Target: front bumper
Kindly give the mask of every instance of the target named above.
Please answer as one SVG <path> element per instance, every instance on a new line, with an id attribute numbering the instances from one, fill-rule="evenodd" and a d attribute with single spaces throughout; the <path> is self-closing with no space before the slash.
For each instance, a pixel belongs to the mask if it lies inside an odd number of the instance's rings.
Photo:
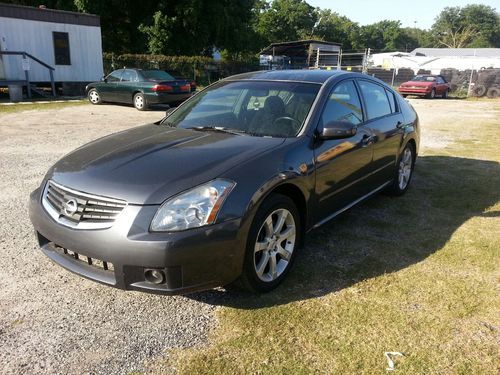
<path id="1" fill-rule="evenodd" d="M 398 90 L 400 94 L 408 95 L 423 96 L 429 95 L 432 90 L 433 89 L 426 89 L 428 88 L 423 89 L 409 88 L 401 88 L 401 86 Z"/>
<path id="2" fill-rule="evenodd" d="M 95 230 L 80 230 L 60 225 L 49 216 L 42 206 L 40 188 L 30 195 L 29 215 L 34 226 L 39 244 L 43 253 L 58 264 L 72 272 L 101 283 L 122 289 L 164 294 L 184 294 L 227 284 L 235 280 L 241 273 L 246 241 L 246 229 L 239 228 L 242 220 L 238 219 L 205 227 L 174 233 L 149 233 L 149 225 L 159 206 L 140 206 L 128 205 L 122 212 L 111 228 Z M 155 284 L 147 281 L 144 274 L 147 269 L 161 270 L 165 275 L 165 283 Z M 106 270 L 82 260 L 82 256 L 113 264 L 111 269 Z M 61 249 L 71 250 L 70 255 Z M 78 253 L 76 258 L 71 252 Z"/>

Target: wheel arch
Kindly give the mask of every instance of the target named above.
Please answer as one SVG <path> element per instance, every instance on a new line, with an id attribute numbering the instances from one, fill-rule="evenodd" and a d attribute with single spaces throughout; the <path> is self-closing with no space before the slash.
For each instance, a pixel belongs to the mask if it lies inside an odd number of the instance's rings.
<path id="1" fill-rule="evenodd" d="M 302 240 L 300 246 L 303 246 L 304 236 L 307 231 L 308 223 L 308 215 L 309 213 L 306 195 L 299 186 L 290 181 L 284 181 L 284 182 L 274 186 L 261 196 L 256 207 L 255 213 L 259 209 L 264 201 L 270 196 L 274 194 L 280 194 L 286 196 L 292 200 L 295 204 L 299 213 L 300 218 L 302 237 L 301 235 Z M 254 213 L 252 216 L 256 215 Z"/>

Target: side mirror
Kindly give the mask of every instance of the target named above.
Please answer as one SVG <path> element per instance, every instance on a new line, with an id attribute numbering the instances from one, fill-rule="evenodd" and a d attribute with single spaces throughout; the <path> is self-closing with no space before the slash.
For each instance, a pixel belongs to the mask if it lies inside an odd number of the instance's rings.
<path id="1" fill-rule="evenodd" d="M 325 140 L 328 139 L 339 139 L 348 138 L 354 136 L 357 132 L 357 126 L 349 122 L 343 121 L 333 121 L 327 123 L 323 125 L 323 129 L 320 134 L 320 138 Z"/>
<path id="2" fill-rule="evenodd" d="M 107 79 L 106 76 L 104 76 L 101 78 L 101 82 L 102 81 L 105 83 L 107 83 Z"/>

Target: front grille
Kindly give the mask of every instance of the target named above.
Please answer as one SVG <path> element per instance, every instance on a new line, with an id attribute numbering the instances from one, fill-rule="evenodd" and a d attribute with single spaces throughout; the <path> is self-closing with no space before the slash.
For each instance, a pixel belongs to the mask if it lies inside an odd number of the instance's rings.
<path id="1" fill-rule="evenodd" d="M 56 251 L 59 253 L 72 258 L 78 261 L 101 270 L 113 272 L 114 270 L 114 265 L 110 262 L 105 261 L 83 255 L 57 245 L 54 245 Z"/>
<path id="2" fill-rule="evenodd" d="M 46 210 L 55 220 L 64 225 L 80 229 L 100 229 L 110 227 L 127 204 L 125 201 L 104 197 L 96 196 L 73 190 L 58 184 L 53 181 L 49 180 L 46 185 L 43 196 L 43 205 Z"/>

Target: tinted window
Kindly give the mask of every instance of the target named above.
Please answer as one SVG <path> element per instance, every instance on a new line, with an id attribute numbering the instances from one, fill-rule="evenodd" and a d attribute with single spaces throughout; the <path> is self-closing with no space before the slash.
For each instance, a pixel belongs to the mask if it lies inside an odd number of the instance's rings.
<path id="1" fill-rule="evenodd" d="M 121 77 L 121 81 L 136 81 L 136 79 L 137 75 L 135 71 L 127 69 L 128 70 L 124 70 L 122 75 Z"/>
<path id="2" fill-rule="evenodd" d="M 349 81 L 345 82 L 342 82 L 335 87 L 330 94 L 325 108 L 322 115 L 321 122 L 323 124 L 333 121 L 345 121 L 354 124 L 360 124 L 363 120 L 362 111 L 360 101 L 353 81 Z"/>
<path id="3" fill-rule="evenodd" d="M 365 101 L 368 118 L 369 120 L 384 116 L 392 113 L 390 104 L 384 88 L 380 85 L 369 82 L 368 81 L 360 80 L 359 83 L 364 100 Z"/>
<path id="4" fill-rule="evenodd" d="M 68 33 L 64 32 L 53 32 L 53 39 L 55 59 L 55 65 L 71 65 L 69 40 Z"/>
<path id="5" fill-rule="evenodd" d="M 173 81 L 176 79 L 165 71 L 157 70 L 143 70 L 142 73 L 145 79 L 149 80 L 162 81 Z"/>
<path id="6" fill-rule="evenodd" d="M 165 119 L 173 126 L 184 128 L 190 128 L 204 126 L 214 127 L 215 126 L 236 129 L 252 135 L 261 136 L 291 137 L 296 135 L 300 130 L 315 98 L 321 85 L 290 82 L 263 82 L 241 81 L 239 82 L 221 82 L 201 92 L 181 106 Z"/>
<path id="7" fill-rule="evenodd" d="M 394 113 L 398 111 L 397 107 L 396 106 L 395 98 L 393 93 L 388 90 L 386 90 L 386 93 L 388 97 L 391 109 L 392 112 Z"/>
<path id="8" fill-rule="evenodd" d="M 111 73 L 106 77 L 108 81 L 109 82 L 113 82 L 120 81 L 120 78 L 123 70 L 116 70 Z"/>

